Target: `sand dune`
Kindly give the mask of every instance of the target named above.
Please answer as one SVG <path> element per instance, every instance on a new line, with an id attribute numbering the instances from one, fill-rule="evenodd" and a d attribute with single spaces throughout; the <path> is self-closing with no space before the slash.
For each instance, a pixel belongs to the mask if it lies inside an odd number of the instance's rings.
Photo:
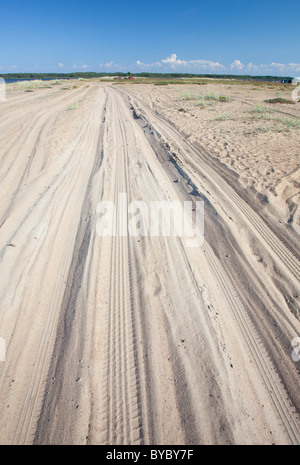
<path id="1" fill-rule="evenodd" d="M 210 127 L 202 138 L 184 112 L 178 112 L 176 97 L 167 90 L 136 86 L 124 87 L 103 83 L 82 81 L 26 93 L 11 89 L 0 110 L 1 153 L 0 260 L 1 284 L 0 335 L 6 342 L 6 361 L 0 363 L 1 444 L 300 444 L 299 366 L 292 358 L 292 340 L 300 334 L 299 307 L 300 256 L 297 223 L 297 167 L 291 157 L 284 162 L 285 175 L 280 178 L 280 167 L 268 161 L 274 167 L 268 204 L 262 203 L 259 194 L 266 195 L 266 185 L 259 189 L 259 180 L 253 170 L 251 153 L 238 165 L 241 139 L 236 139 L 234 165 L 221 162 L 213 151 L 221 141 L 221 134 Z M 121 223 L 117 222 L 116 235 L 103 237 L 97 233 L 99 201 L 111 201 L 118 208 L 125 192 L 129 201 L 205 201 L 205 236 L 201 247 L 188 247 L 183 236 L 121 235 Z M 255 182 L 254 190 L 246 189 L 252 178 Z M 280 202 L 271 201 L 272 192 L 280 197 Z M 251 175 L 245 180 L 242 174 L 247 169 Z"/>

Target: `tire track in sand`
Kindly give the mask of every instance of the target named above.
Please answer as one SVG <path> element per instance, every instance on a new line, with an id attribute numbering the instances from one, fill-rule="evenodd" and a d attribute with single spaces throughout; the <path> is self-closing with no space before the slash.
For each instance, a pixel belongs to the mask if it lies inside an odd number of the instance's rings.
<path id="1" fill-rule="evenodd" d="M 275 409 L 290 439 L 292 444 L 300 444 L 300 434 L 299 419 L 282 384 L 280 377 L 277 372 L 259 335 L 255 329 L 239 295 L 238 290 L 215 255 L 209 244 L 205 240 L 205 247 L 211 268 L 224 296 L 224 300 L 234 315 L 246 343 L 254 359 L 262 380 L 266 386 Z M 267 226 L 260 218 L 216 172 L 201 160 L 198 167 L 194 158 L 195 154 L 189 145 L 185 147 L 183 140 L 177 136 L 177 132 L 172 128 L 160 117 L 152 115 L 153 119 L 146 120 L 151 127 L 158 122 L 157 130 L 163 132 L 156 132 L 160 140 L 162 135 L 164 140 L 176 146 L 179 154 L 182 166 L 188 170 L 188 174 L 191 174 L 190 168 L 197 173 L 206 174 L 215 184 L 217 189 L 225 193 L 232 202 L 234 207 L 239 209 L 252 225 L 261 238 L 283 263 L 288 271 L 292 273 L 294 277 L 299 278 L 300 274 L 300 266 L 298 260 L 292 253 Z M 193 175 L 192 179 L 197 183 Z"/>
<path id="2" fill-rule="evenodd" d="M 128 160 L 126 132 L 120 117 L 120 109 L 113 97 L 113 110 L 116 116 L 115 135 L 116 141 L 120 138 L 121 150 L 116 150 L 114 192 L 113 199 L 118 218 L 115 218 L 115 233 L 111 239 L 109 302 L 107 318 L 107 351 L 106 396 L 107 402 L 105 424 L 107 444 L 142 444 L 146 433 L 146 425 L 147 415 L 142 415 L 141 392 L 142 383 L 139 374 L 141 369 L 137 345 L 136 323 L 135 312 L 137 295 L 134 283 L 132 266 L 134 265 L 130 248 L 130 239 L 127 233 L 127 220 L 126 215 L 127 205 L 118 194 L 127 194 L 130 190 L 128 171 Z"/>
<path id="3" fill-rule="evenodd" d="M 138 102 L 139 110 L 136 109 L 137 105 L 131 101 L 133 107 L 137 114 L 141 114 L 142 110 L 142 116 L 157 136 L 169 150 L 171 145 L 176 152 L 176 162 L 187 171 L 192 180 L 196 181 L 195 176 L 200 179 L 208 179 L 214 187 L 216 193 L 218 191 L 222 199 L 225 195 L 234 210 L 237 210 L 238 214 L 242 215 L 250 226 L 252 230 L 265 245 L 275 260 L 280 262 L 291 276 L 291 278 L 300 281 L 300 264 L 299 260 L 295 255 L 283 242 L 276 233 L 272 231 L 259 215 L 249 206 L 219 174 L 204 161 L 203 156 L 186 140 L 184 140 L 177 130 L 163 118 L 140 101 Z M 130 95 L 122 90 L 121 93 L 130 99 Z"/>
<path id="4" fill-rule="evenodd" d="M 300 436 L 299 419 L 296 420 L 294 409 L 284 389 L 281 385 L 280 377 L 273 366 L 268 354 L 247 313 L 240 297 L 236 289 L 221 264 L 216 257 L 208 243 L 206 241 L 205 247 L 209 261 L 225 298 L 237 321 L 243 335 L 245 341 L 255 361 L 264 383 L 265 384 L 272 399 L 273 403 L 291 441 L 295 445 L 300 445 Z"/>
<path id="5" fill-rule="evenodd" d="M 73 212 L 70 228 L 58 271 L 51 303 L 40 339 L 36 351 L 35 360 L 28 384 L 25 391 L 18 417 L 19 417 L 15 430 L 13 440 L 13 444 L 27 444 L 31 443 L 35 430 L 39 414 L 43 400 L 44 385 L 48 370 L 54 343 L 60 307 L 65 288 L 65 282 L 64 277 L 67 273 L 74 253 L 74 242 L 77 235 L 78 227 L 80 220 L 82 207 L 88 182 L 93 169 L 95 153 L 92 148 L 98 144 L 98 134 L 95 128 L 93 121 L 101 120 L 102 110 L 102 100 L 103 94 L 100 92 L 88 120 L 84 122 L 81 130 L 75 138 L 74 143 L 79 153 L 81 149 L 92 155 L 92 163 L 89 163 L 83 158 L 80 163 L 81 167 L 77 167 L 75 175 L 75 184 L 71 183 L 70 186 L 78 186 L 76 198 L 71 188 L 70 195 L 66 195 L 66 208 L 71 208 Z M 67 202 L 71 202 L 70 206 Z"/>

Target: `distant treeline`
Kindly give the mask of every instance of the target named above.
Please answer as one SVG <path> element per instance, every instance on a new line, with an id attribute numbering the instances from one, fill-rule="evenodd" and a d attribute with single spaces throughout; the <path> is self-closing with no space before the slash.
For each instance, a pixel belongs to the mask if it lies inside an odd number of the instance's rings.
<path id="1" fill-rule="evenodd" d="M 149 73 L 145 72 L 139 73 L 129 73 L 117 72 L 113 73 L 81 72 L 74 73 L 14 73 L 0 74 L 0 77 L 7 79 L 67 79 L 90 78 L 112 77 L 119 76 L 125 77 L 126 76 L 154 78 L 169 78 L 173 79 L 180 78 L 201 78 L 228 79 L 255 81 L 284 81 L 288 82 L 292 80 L 292 77 L 264 76 L 237 75 L 219 74 L 198 74 L 176 73 Z"/>
<path id="2" fill-rule="evenodd" d="M 263 81 L 280 81 L 285 80 L 290 81 L 294 78 L 290 77 L 266 76 L 261 76 L 239 75 L 217 74 L 198 74 L 176 73 L 165 73 L 167 74 L 159 73 L 148 73 L 144 72 L 142 73 L 131 74 L 132 76 L 154 78 L 202 78 L 227 79 L 243 80 L 252 81 L 250 80 Z"/>

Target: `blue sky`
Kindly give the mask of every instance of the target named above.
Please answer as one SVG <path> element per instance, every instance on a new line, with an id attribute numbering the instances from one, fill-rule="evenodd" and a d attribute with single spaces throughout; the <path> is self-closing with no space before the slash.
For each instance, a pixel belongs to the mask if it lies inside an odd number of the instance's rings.
<path id="1" fill-rule="evenodd" d="M 300 6 L 299 1 L 216 0 L 180 1 L 109 0 L 101 1 L 53 0 L 45 3 L 33 0 L 14 0 L 0 6 L 0 72 L 17 72 L 126 71 L 207 73 L 263 75 L 270 74 L 294 76 L 300 75 L 300 49 L 299 30 Z"/>

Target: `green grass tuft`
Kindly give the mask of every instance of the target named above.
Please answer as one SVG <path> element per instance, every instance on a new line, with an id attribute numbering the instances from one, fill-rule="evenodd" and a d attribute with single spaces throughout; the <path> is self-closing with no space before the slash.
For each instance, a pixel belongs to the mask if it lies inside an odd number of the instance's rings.
<path id="1" fill-rule="evenodd" d="M 231 115 L 228 113 L 225 112 L 217 116 L 216 117 L 215 119 L 219 121 L 224 121 L 230 119 L 231 119 Z"/>
<path id="2" fill-rule="evenodd" d="M 293 128 L 298 129 L 300 129 L 300 120 L 298 119 L 284 118 L 280 118 L 278 121 L 283 125 L 283 129 L 284 128 L 288 131 Z"/>
<path id="3" fill-rule="evenodd" d="M 71 104 L 67 107 L 67 111 L 69 111 L 76 110 L 79 106 L 79 102 L 74 102 L 76 103 Z"/>

